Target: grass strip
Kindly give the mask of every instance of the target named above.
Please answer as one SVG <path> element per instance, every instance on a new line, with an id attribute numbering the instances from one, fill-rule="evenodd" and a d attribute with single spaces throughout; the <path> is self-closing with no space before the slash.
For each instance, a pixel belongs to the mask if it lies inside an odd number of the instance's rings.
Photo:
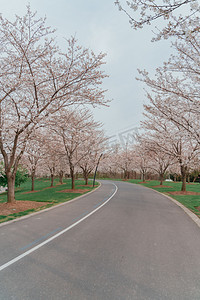
<path id="1" fill-rule="evenodd" d="M 15 195 L 16 201 L 24 201 L 47 202 L 47 204 L 40 207 L 29 209 L 15 213 L 7 215 L 3 215 L 0 211 L 0 223 L 15 219 L 29 214 L 35 212 L 42 210 L 61 203 L 66 202 L 75 198 L 79 196 L 87 193 L 94 189 L 92 186 L 84 186 L 84 180 L 76 180 L 76 186 L 77 192 L 60 192 L 66 190 L 71 190 L 71 179 L 65 179 L 63 184 L 61 185 L 57 179 L 56 179 L 54 183 L 54 187 L 50 187 L 50 180 L 41 178 L 35 180 L 35 192 L 30 191 L 31 184 L 31 180 L 29 180 L 16 190 Z M 7 192 L 0 194 L 0 203 L 6 203 L 7 199 Z M 100 184 L 96 183 L 95 188 Z M 81 193 L 78 192 L 78 189 L 80 189 Z M 93 183 L 89 182 L 89 185 Z"/>

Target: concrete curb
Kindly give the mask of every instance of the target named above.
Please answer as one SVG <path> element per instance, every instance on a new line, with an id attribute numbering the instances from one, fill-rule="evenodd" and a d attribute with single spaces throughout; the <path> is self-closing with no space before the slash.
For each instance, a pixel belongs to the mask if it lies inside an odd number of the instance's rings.
<path id="1" fill-rule="evenodd" d="M 16 219 L 5 222 L 0 224 L 0 227 L 2 227 L 9 224 L 26 219 L 41 213 L 46 212 L 48 211 L 56 208 L 73 202 L 80 199 L 81 198 L 94 192 L 101 187 L 101 183 L 99 181 L 99 186 L 93 190 L 87 193 L 77 197 L 71 200 L 69 200 L 63 203 L 55 205 L 51 207 L 41 210 L 37 212 L 31 213 L 27 215 L 21 217 L 17 217 Z"/>

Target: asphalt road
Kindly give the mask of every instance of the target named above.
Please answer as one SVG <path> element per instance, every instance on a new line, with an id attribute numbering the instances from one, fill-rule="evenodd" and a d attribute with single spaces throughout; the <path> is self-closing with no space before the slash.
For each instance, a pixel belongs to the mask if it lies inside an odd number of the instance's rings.
<path id="1" fill-rule="evenodd" d="M 22 220 L 9 224 L 0 227 L 0 300 L 58 300 L 62 299 L 71 300 L 141 300 L 145 299 L 160 300 L 186 300 L 200 300 L 200 229 L 181 208 L 162 195 L 138 185 L 134 185 L 123 182 L 112 182 L 104 181 L 98 190 L 77 200 L 67 204 Z"/>

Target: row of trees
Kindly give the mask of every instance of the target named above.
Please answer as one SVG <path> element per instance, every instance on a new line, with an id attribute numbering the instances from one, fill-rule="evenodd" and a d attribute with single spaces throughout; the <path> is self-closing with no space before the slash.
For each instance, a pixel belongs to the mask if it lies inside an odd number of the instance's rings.
<path id="1" fill-rule="evenodd" d="M 71 188 L 75 190 L 75 177 L 76 173 L 82 173 L 86 186 L 88 183 L 88 179 L 91 173 L 97 165 L 99 158 L 106 149 L 107 139 L 102 128 L 102 124 L 98 122 L 95 122 L 91 113 L 88 109 L 64 109 L 57 114 L 46 121 L 45 126 L 34 130 L 31 135 L 31 138 L 27 141 L 26 148 L 18 166 L 15 178 L 15 186 L 19 186 L 27 177 L 28 173 L 31 178 L 32 184 L 31 190 L 34 191 L 34 185 L 35 177 L 42 177 L 47 176 L 51 178 L 51 186 L 53 188 L 55 176 L 60 178 L 59 179 L 60 184 L 63 184 L 63 178 L 68 175 L 71 179 Z M 4 169 L 4 164 L 1 162 L 0 177 L 0 185 L 7 186 L 8 182 L 8 179 Z"/>
<path id="2" fill-rule="evenodd" d="M 72 187 L 74 187 L 74 173 L 77 166 L 82 169 L 86 179 L 92 167 L 88 166 L 88 157 L 93 157 L 93 166 L 99 154 L 99 149 L 105 149 L 101 144 L 105 139 L 98 123 L 94 121 L 88 110 L 81 111 L 84 104 L 101 105 L 106 105 L 105 91 L 101 89 L 102 80 L 107 76 L 101 69 L 104 62 L 105 54 L 96 55 L 92 52 L 79 46 L 77 42 L 73 37 L 66 41 L 66 48 L 62 52 L 56 43 L 54 30 L 46 26 L 45 19 L 39 18 L 27 6 L 27 14 L 22 17 L 16 16 L 14 23 L 0 16 L 0 149 L 8 183 L 8 202 L 15 202 L 14 189 L 16 173 L 19 165 L 23 159 L 30 168 L 31 177 L 34 178 L 38 161 L 47 161 L 43 165 L 48 166 L 53 183 L 56 167 L 62 183 L 66 158 L 72 180 Z M 152 79 L 146 71 L 140 71 L 141 79 L 149 89 L 147 94 L 150 104 L 145 106 L 145 119 L 142 126 L 145 130 L 139 138 L 139 143 L 135 149 L 127 149 L 120 154 L 122 159 L 117 159 L 119 149 L 106 158 L 108 162 L 103 168 L 112 168 L 112 157 L 116 157 L 114 163 L 126 163 L 122 167 L 127 178 L 127 169 L 134 161 L 135 156 L 144 176 L 146 168 L 146 162 L 153 164 L 157 162 L 161 169 L 160 174 L 172 164 L 179 165 L 183 181 L 183 191 L 185 187 L 186 174 L 199 162 L 199 147 L 200 143 L 199 120 L 199 40 L 200 23 L 198 15 L 199 11 L 198 1 L 194 0 L 182 1 L 144 1 L 132 0 L 125 3 L 140 16 L 139 22 L 135 20 L 117 0 L 118 8 L 127 14 L 133 27 L 137 29 L 160 18 L 164 18 L 167 23 L 159 32 L 155 39 L 175 37 L 173 44 L 174 54 L 161 68 L 157 69 L 155 77 Z M 183 15 L 176 13 L 187 5 L 190 13 Z M 132 159 L 128 156 L 132 150 Z"/>
<path id="3" fill-rule="evenodd" d="M 199 166 L 200 143 L 200 100 L 199 96 L 200 80 L 200 59 L 199 55 L 200 47 L 200 19 L 197 17 L 178 24 L 179 30 L 186 33 L 178 36 L 172 44 L 174 49 L 174 53 L 167 62 L 164 63 L 162 67 L 158 68 L 154 78 L 151 78 L 146 71 L 139 72 L 142 76 L 141 80 L 150 88 L 146 95 L 150 104 L 144 106 L 145 112 L 145 120 L 142 124 L 146 131 L 142 139 L 147 148 L 151 151 L 159 152 L 169 159 L 178 163 L 180 170 L 183 184 L 182 191 L 186 191 L 186 176 L 194 166 Z"/>
<path id="4" fill-rule="evenodd" d="M 66 174 L 70 175 L 72 182 L 72 189 L 75 189 L 75 173 L 77 172 L 82 173 L 85 180 L 85 184 L 87 185 L 89 176 L 95 167 L 99 157 L 106 146 L 106 139 L 100 123 L 94 121 L 90 111 L 86 109 L 78 110 L 70 110 L 63 109 L 57 116 L 49 119 L 48 125 L 47 125 L 39 130 L 35 130 L 34 134 L 28 144 L 22 160 L 23 165 L 25 165 L 29 171 L 32 181 L 32 190 L 34 190 L 34 180 L 35 176 L 46 176 L 50 175 L 51 181 L 51 186 L 53 186 L 55 176 L 58 176 L 61 184 L 63 183 L 63 179 Z"/>
<path id="5" fill-rule="evenodd" d="M 200 161 L 200 100 L 199 96 L 200 80 L 200 21 L 199 17 L 200 7 L 197 0 L 177 1 L 166 0 L 160 1 L 149 1 L 131 0 L 126 2 L 120 1 L 115 2 L 119 9 L 124 12 L 128 16 L 131 26 L 135 29 L 141 29 L 145 24 L 150 25 L 157 21 L 157 34 L 153 35 L 153 41 L 170 38 L 172 42 L 173 53 L 167 62 L 164 62 L 163 66 L 157 69 L 154 77 L 150 76 L 146 70 L 139 70 L 140 78 L 137 79 L 141 81 L 146 85 L 148 104 L 144 105 L 144 120 L 142 123 L 141 133 L 138 137 L 138 144 L 129 149 L 122 151 L 120 155 L 124 170 L 127 174 L 127 165 L 129 165 L 129 170 L 139 167 L 144 179 L 147 170 L 155 170 L 159 175 L 162 183 L 164 174 L 167 170 L 171 170 L 171 173 L 181 174 L 182 180 L 182 191 L 186 191 L 186 178 L 189 173 L 195 170 L 199 171 Z M 163 22 L 158 22 L 161 18 Z M 135 160 L 130 160 L 132 156 Z"/>
<path id="6" fill-rule="evenodd" d="M 182 191 L 186 191 L 186 181 L 190 182 L 190 180 L 195 181 L 199 177 L 200 171 L 200 148 L 191 155 L 190 151 L 182 146 L 178 140 L 178 143 L 175 139 L 167 140 L 166 138 L 165 144 L 160 144 L 160 139 L 159 141 L 152 137 L 143 134 L 138 137 L 137 143 L 128 145 L 122 148 L 120 145 L 116 145 L 115 149 L 104 158 L 101 163 L 99 168 L 100 176 L 104 176 L 113 178 L 117 178 L 120 176 L 126 180 L 131 178 L 144 180 L 151 179 L 159 179 L 162 186 L 164 179 L 172 179 L 176 181 L 178 179 L 182 180 Z"/>
<path id="7" fill-rule="evenodd" d="M 36 146 L 40 147 L 40 139 L 35 138 L 41 135 L 41 139 L 48 139 L 46 156 L 50 155 L 58 149 L 62 139 L 67 158 L 71 161 L 71 155 L 76 152 L 76 148 L 70 150 L 66 142 L 68 138 L 65 134 L 65 123 L 72 119 L 75 112 L 67 110 L 77 105 L 89 104 L 96 105 L 104 105 L 108 102 L 105 99 L 105 92 L 101 87 L 102 81 L 106 76 L 101 68 L 104 63 L 105 54 L 101 53 L 96 55 L 88 49 L 81 48 L 73 37 L 66 41 L 66 48 L 61 51 L 58 46 L 55 39 L 55 31 L 46 25 L 45 19 L 38 18 L 36 14 L 31 12 L 29 5 L 26 14 L 22 17 L 16 16 L 16 19 L 12 22 L 0 16 L 0 150 L 4 164 L 5 172 L 8 182 L 8 202 L 15 202 L 14 188 L 16 172 L 26 150 L 30 153 L 39 151 Z M 39 158 L 29 155 L 29 161 L 34 165 Z M 53 137 L 56 133 L 59 137 L 54 144 Z M 70 162 L 70 172 L 73 173 L 74 166 Z M 62 127 L 54 129 L 54 125 L 60 123 Z M 83 118 L 79 112 L 75 118 Z M 53 160 L 52 162 L 52 175 L 53 173 Z M 31 142 L 35 139 L 34 146 Z M 96 125 L 90 125 L 96 128 Z"/>

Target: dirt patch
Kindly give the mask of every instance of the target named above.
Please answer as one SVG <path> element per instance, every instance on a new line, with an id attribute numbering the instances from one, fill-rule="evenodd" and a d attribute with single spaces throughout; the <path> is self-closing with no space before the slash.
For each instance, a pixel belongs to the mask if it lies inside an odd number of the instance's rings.
<path id="1" fill-rule="evenodd" d="M 200 195 L 200 193 L 196 192 L 188 191 L 182 192 L 184 191 L 175 191 L 171 192 L 167 192 L 174 195 Z"/>
<path id="2" fill-rule="evenodd" d="M 148 183 L 147 181 L 141 181 L 143 182 L 138 182 L 139 184 Z"/>
<path id="3" fill-rule="evenodd" d="M 84 193 L 90 191 L 87 189 L 73 189 L 75 190 L 71 189 L 67 189 L 59 191 L 56 192 L 65 193 Z"/>
<path id="4" fill-rule="evenodd" d="M 161 188 L 172 188 L 172 186 L 160 185 L 155 185 L 157 186 L 153 186 L 151 187 L 158 188 L 156 187 Z"/>
<path id="5" fill-rule="evenodd" d="M 17 213 L 31 209 L 35 209 L 43 206 L 48 204 L 47 202 L 43 202 L 27 201 L 19 201 L 19 200 L 14 203 L 0 203 L 0 215 L 7 215 L 15 213 Z"/>

